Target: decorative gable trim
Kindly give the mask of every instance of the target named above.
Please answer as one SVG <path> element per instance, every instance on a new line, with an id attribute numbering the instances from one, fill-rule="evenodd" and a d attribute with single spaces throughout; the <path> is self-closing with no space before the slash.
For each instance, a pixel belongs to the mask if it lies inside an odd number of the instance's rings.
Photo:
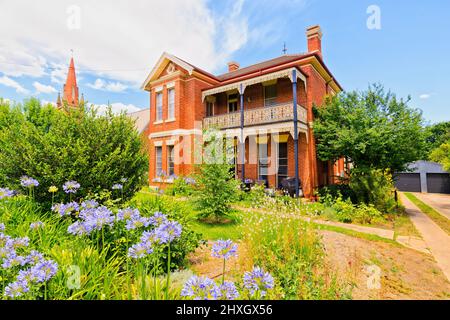
<path id="1" fill-rule="evenodd" d="M 168 53 L 164 52 L 159 59 L 144 82 L 141 87 L 144 91 L 149 83 L 157 78 L 170 62 L 172 62 L 185 70 L 190 74 L 188 75 L 192 75 L 194 68 L 193 66 Z"/>

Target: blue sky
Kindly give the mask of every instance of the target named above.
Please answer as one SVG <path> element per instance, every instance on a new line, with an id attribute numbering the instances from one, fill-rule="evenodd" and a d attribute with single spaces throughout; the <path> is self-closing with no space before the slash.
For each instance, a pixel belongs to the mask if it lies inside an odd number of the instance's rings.
<path id="1" fill-rule="evenodd" d="M 54 101 L 62 86 L 70 56 L 70 49 L 74 50 L 80 90 L 90 102 L 100 105 L 112 102 L 117 108 L 131 111 L 148 106 L 148 94 L 138 88 L 163 51 L 168 51 L 214 73 L 226 72 L 226 61 L 235 60 L 244 66 L 280 55 L 284 41 L 290 54 L 306 51 L 305 27 L 320 23 L 324 35 L 322 41 L 325 62 L 345 90 L 363 90 L 371 83 L 381 83 L 401 97 L 411 96 L 411 106 L 422 109 L 425 119 L 431 123 L 450 120 L 450 104 L 447 98 L 450 69 L 448 59 L 450 51 L 450 3 L 442 1 L 349 1 L 290 0 L 281 1 L 255 0 L 219 1 L 195 0 L 135 1 L 131 2 L 106 0 L 94 1 L 78 0 L 47 1 L 16 3 L 5 0 L 0 1 L 0 96 L 19 101 L 29 96 L 35 96 L 45 101 Z M 371 5 L 379 6 L 381 15 L 381 29 L 369 30 L 366 24 L 369 15 L 366 9 Z"/>

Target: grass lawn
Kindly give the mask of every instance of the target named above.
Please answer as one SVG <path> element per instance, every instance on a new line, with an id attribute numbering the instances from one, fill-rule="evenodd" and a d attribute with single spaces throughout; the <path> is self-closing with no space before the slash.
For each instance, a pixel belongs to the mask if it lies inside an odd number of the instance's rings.
<path id="1" fill-rule="evenodd" d="M 240 239 L 242 235 L 241 230 L 239 223 L 235 222 L 227 223 L 220 223 L 216 224 L 206 223 L 200 221 L 196 221 L 191 224 L 193 230 L 201 234 L 203 239 L 207 240 L 211 240 L 226 239 L 236 240 Z"/>
<path id="2" fill-rule="evenodd" d="M 448 234 L 450 235 L 450 220 L 448 219 L 444 216 L 431 207 L 426 204 L 420 200 L 412 194 L 407 192 L 404 192 L 405 196 L 412 202 L 423 212 L 439 226 Z"/>

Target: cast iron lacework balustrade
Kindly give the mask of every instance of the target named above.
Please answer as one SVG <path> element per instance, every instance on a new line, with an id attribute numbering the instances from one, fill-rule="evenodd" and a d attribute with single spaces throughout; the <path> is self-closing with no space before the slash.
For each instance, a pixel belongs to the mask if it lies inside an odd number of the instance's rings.
<path id="1" fill-rule="evenodd" d="M 244 110 L 244 126 L 252 126 L 264 124 L 288 121 L 293 120 L 293 106 L 291 102 L 287 104 L 280 104 L 268 107 L 255 108 Z M 203 128 L 207 129 L 212 127 L 220 129 L 235 128 L 240 127 L 240 111 L 229 113 L 208 117 L 203 120 Z M 298 121 L 305 123 L 307 122 L 307 112 L 305 108 L 299 105 L 297 106 Z"/>

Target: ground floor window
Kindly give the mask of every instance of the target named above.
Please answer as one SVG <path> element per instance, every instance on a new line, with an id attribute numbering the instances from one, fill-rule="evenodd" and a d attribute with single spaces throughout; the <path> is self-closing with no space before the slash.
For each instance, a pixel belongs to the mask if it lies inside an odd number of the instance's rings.
<path id="1" fill-rule="evenodd" d="M 162 148 L 161 146 L 157 146 L 156 148 L 155 146 L 156 161 L 155 165 L 156 171 L 156 176 L 158 177 L 162 175 Z"/>
<path id="2" fill-rule="evenodd" d="M 265 184 L 268 188 L 269 182 L 268 176 L 269 166 L 268 145 L 267 143 L 258 143 L 258 178 L 260 181 L 264 181 Z"/>
<path id="3" fill-rule="evenodd" d="M 288 146 L 287 142 L 283 142 L 278 144 L 278 157 L 277 162 L 278 166 L 277 175 L 277 184 L 278 188 L 281 188 L 281 183 L 284 179 L 288 177 Z"/>
<path id="4" fill-rule="evenodd" d="M 170 176 L 174 175 L 174 147 L 173 145 L 169 145 L 168 147 L 167 145 L 167 161 L 168 175 Z"/>

